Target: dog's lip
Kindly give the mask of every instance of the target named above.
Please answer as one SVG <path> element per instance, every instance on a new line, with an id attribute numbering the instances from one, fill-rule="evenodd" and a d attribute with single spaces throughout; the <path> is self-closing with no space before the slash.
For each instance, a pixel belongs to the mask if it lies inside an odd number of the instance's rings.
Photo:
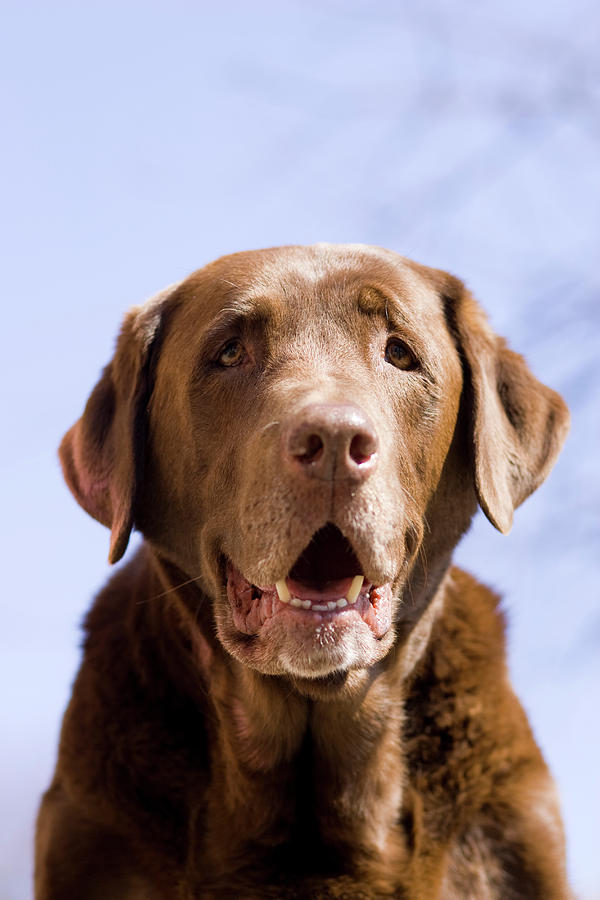
<path id="1" fill-rule="evenodd" d="M 362 619 L 378 639 L 388 631 L 391 624 L 392 588 L 390 583 L 380 585 L 364 580 L 357 598 L 353 603 L 348 603 L 346 599 L 355 576 L 335 580 L 318 587 L 300 582 L 288 577 L 284 579 L 290 594 L 289 602 L 282 602 L 275 584 L 258 586 L 251 583 L 229 559 L 225 567 L 227 596 L 230 603 L 236 628 L 247 634 L 257 634 L 267 620 L 282 619 L 292 627 L 338 621 L 343 625 Z"/>

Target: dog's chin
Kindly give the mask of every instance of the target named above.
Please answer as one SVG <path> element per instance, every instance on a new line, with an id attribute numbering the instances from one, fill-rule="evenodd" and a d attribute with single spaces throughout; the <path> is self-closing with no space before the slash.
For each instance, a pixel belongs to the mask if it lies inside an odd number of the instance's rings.
<path id="1" fill-rule="evenodd" d="M 386 654 L 392 642 L 392 584 L 375 585 L 360 576 L 337 578 L 317 587 L 289 578 L 275 584 L 260 587 L 250 583 L 232 564 L 227 564 L 226 597 L 222 598 L 221 613 L 217 618 L 219 637 L 226 648 L 240 661 L 266 674 L 284 675 L 297 679 L 322 679 L 351 670 L 371 666 Z"/>
<path id="2" fill-rule="evenodd" d="M 231 655 L 247 666 L 266 675 L 285 676 L 295 681 L 316 683 L 326 681 L 332 686 L 343 683 L 348 672 L 371 667 L 386 655 L 393 643 L 394 631 L 391 625 L 378 639 L 356 610 L 337 615 L 335 622 L 322 614 L 293 613 L 282 611 L 272 616 L 252 635 L 242 632 L 235 626 L 231 610 L 226 609 L 217 619 L 217 630 L 221 642 Z"/>
<path id="3" fill-rule="evenodd" d="M 388 634 L 392 639 L 391 628 L 382 639 L 375 639 L 371 631 L 362 622 L 349 620 L 341 627 L 331 624 L 327 625 L 305 626 L 304 633 L 300 638 L 297 631 L 286 639 L 278 641 L 277 658 L 283 674 L 300 681 L 320 681 L 324 679 L 331 679 L 337 683 L 347 672 L 371 667 L 385 655 L 392 641 L 384 639 Z"/>

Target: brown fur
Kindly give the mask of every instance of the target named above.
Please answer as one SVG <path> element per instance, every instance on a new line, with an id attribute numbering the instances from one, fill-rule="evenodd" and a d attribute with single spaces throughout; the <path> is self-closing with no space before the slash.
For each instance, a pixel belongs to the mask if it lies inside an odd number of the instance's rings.
<path id="1" fill-rule="evenodd" d="M 60 445 L 65 478 L 82 507 L 111 529 L 110 560 L 121 558 L 134 525 L 145 535 L 144 545 L 101 592 L 87 617 L 84 657 L 65 716 L 55 777 L 41 804 L 37 836 L 36 899 L 191 900 L 195 898 L 404 898 L 410 900 L 567 899 L 562 829 L 553 785 L 506 672 L 502 618 L 495 595 L 449 563 L 478 503 L 500 531 L 509 530 L 514 509 L 542 482 L 556 458 L 567 429 L 567 408 L 490 329 L 478 306 L 458 280 L 374 247 L 321 245 L 238 254 L 214 262 L 127 316 L 114 354 L 84 412 Z M 352 612 L 314 628 L 287 606 L 254 628 L 248 609 L 227 598 L 227 559 L 254 585 L 271 585 L 290 571 L 317 531 L 327 525 L 346 536 L 369 583 L 391 586 L 391 623 L 376 630 Z M 360 430 L 360 462 L 329 454 L 322 467 L 297 449 L 318 418 L 318 428 Z M 419 364 L 398 369 L 384 355 L 390 333 L 406 342 Z M 219 355 L 230 340 L 241 339 L 245 354 L 235 366 L 224 368 Z"/>

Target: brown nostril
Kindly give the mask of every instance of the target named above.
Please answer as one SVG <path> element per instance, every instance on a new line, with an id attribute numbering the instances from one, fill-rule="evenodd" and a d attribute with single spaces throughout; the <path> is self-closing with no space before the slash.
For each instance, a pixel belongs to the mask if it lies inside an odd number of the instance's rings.
<path id="1" fill-rule="evenodd" d="M 374 434 L 366 431 L 356 434 L 351 440 L 349 450 L 349 455 L 352 461 L 358 465 L 366 464 L 374 455 L 377 449 L 377 443 Z"/>
<path id="2" fill-rule="evenodd" d="M 318 434 L 310 434 L 302 436 L 302 443 L 304 446 L 297 444 L 293 454 L 301 463 L 311 463 L 316 462 L 323 452 L 324 447 L 323 442 Z"/>

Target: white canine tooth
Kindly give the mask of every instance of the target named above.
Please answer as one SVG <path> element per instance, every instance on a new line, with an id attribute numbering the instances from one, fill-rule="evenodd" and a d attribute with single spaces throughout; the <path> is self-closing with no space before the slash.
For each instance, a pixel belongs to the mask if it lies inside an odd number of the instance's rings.
<path id="1" fill-rule="evenodd" d="M 312 604 L 312 609 L 316 611 L 327 611 L 328 607 L 326 604 Z"/>
<path id="2" fill-rule="evenodd" d="M 337 601 L 336 605 L 337 607 L 342 608 L 348 605 L 346 598 L 341 598 Z"/>
<path id="3" fill-rule="evenodd" d="M 327 607 L 329 611 L 336 609 L 337 605 L 338 604 L 334 601 L 330 601 L 327 603 Z"/>
<path id="4" fill-rule="evenodd" d="M 347 596 L 347 600 L 349 604 L 354 604 L 358 597 L 364 580 L 364 576 L 358 575 L 354 577 Z"/>
<path id="5" fill-rule="evenodd" d="M 303 601 L 299 601 L 302 608 L 307 609 L 311 608 L 311 604 L 312 605 L 310 600 L 307 600 Z"/>
<path id="6" fill-rule="evenodd" d="M 275 584 L 278 595 L 281 602 L 286 603 L 290 602 L 290 594 L 286 584 L 285 580 L 280 580 Z"/>
<path id="7" fill-rule="evenodd" d="M 291 597 L 290 602 L 291 605 L 295 607 L 300 607 L 302 606 L 302 602 L 300 599 L 295 597 Z"/>

